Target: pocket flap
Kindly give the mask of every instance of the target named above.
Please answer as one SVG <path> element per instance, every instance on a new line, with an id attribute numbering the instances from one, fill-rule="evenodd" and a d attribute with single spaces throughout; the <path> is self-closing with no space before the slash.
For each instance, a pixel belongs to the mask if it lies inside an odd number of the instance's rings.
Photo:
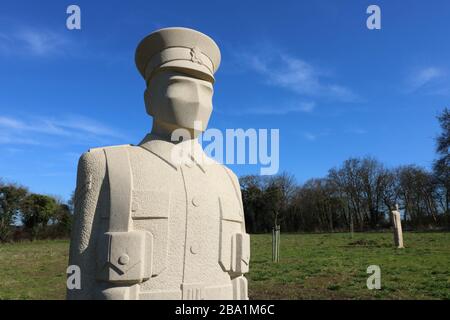
<path id="1" fill-rule="evenodd" d="M 108 232 L 104 234 L 103 241 L 99 242 L 98 253 L 98 260 L 99 272 L 98 276 L 99 280 L 129 282 L 141 282 L 151 276 L 153 243 L 152 235 L 148 232 L 138 231 L 131 231 L 129 232 Z"/>
<path id="2" fill-rule="evenodd" d="M 232 240 L 232 253 L 233 251 L 232 260 L 232 271 L 241 274 L 249 272 L 250 248 L 250 242 L 249 235 L 245 233 L 238 233 L 233 235 Z"/>

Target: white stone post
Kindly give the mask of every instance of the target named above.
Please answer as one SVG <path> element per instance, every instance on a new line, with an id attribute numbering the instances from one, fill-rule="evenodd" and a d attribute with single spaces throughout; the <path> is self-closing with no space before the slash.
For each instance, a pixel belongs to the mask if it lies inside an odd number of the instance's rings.
<path id="1" fill-rule="evenodd" d="M 273 228 L 272 233 L 272 258 L 273 262 L 279 262 L 280 241 L 280 225 L 277 225 Z"/>
<path id="2" fill-rule="evenodd" d="M 396 209 L 392 211 L 392 218 L 394 230 L 394 243 L 397 248 L 404 248 L 403 243 L 403 239 L 401 221 L 400 213 L 398 204 L 396 204 Z"/>

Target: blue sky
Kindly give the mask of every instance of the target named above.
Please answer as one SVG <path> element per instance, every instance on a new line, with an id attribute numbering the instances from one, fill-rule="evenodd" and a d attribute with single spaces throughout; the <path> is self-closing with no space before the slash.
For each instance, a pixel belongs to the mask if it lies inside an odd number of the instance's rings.
<path id="1" fill-rule="evenodd" d="M 143 100 L 144 83 L 134 66 L 134 51 L 139 41 L 147 34 L 162 27 L 177 26 L 190 27 L 206 33 L 215 39 L 222 51 L 222 64 L 216 76 L 214 110 L 210 126 L 222 130 L 229 128 L 280 129 L 280 169 L 293 173 L 299 182 L 326 175 L 327 171 L 349 157 L 371 155 L 390 166 L 413 163 L 429 168 L 434 158 L 434 139 L 439 131 L 436 116 L 450 102 L 450 1 L 424 1 L 211 1 L 2 1 L 0 8 L 0 178 L 29 186 L 32 192 L 60 195 L 66 200 L 75 186 L 77 158 L 90 147 L 139 142 L 151 126 L 151 119 L 146 115 Z M 81 29 L 69 31 L 66 27 L 66 7 L 75 3 L 81 7 Z M 381 30 L 368 30 L 366 9 L 372 3 L 381 7 Z M 230 165 L 238 175 L 259 173 L 258 165 Z"/>

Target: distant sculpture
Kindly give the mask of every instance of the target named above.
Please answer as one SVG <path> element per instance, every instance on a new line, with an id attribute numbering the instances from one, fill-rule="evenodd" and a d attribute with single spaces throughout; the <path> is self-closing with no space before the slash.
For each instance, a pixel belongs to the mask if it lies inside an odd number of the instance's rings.
<path id="1" fill-rule="evenodd" d="M 272 261 L 275 262 L 279 262 L 280 258 L 280 225 L 276 225 L 272 230 Z"/>
<path id="2" fill-rule="evenodd" d="M 71 242 L 69 264 L 79 266 L 81 271 L 81 289 L 68 290 L 68 299 L 248 299 L 246 273 L 249 269 L 250 248 L 249 236 L 246 232 L 240 188 L 237 177 L 231 170 L 207 157 L 196 139 L 206 128 L 211 114 L 214 77 L 220 62 L 220 52 L 215 42 L 207 36 L 194 30 L 183 28 L 165 28 L 157 31 L 144 38 L 137 48 L 135 58 L 137 67 L 146 82 L 145 99 L 147 113 L 153 117 L 152 131 L 137 145 L 124 145 L 91 149 L 82 155 L 79 161 L 75 202 L 75 218 Z"/>
<path id="3" fill-rule="evenodd" d="M 396 204 L 395 208 L 396 209 L 392 211 L 392 218 L 394 230 L 394 243 L 397 248 L 404 248 L 403 243 L 403 239 L 401 221 L 400 213 L 398 204 Z"/>

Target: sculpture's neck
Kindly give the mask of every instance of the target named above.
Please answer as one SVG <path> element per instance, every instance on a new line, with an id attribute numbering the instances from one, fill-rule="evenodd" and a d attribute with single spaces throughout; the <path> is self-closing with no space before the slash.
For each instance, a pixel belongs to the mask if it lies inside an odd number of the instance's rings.
<path id="1" fill-rule="evenodd" d="M 182 136 L 185 138 L 184 141 L 186 141 L 186 136 L 190 137 L 190 140 L 197 139 L 200 133 L 199 131 L 192 129 L 181 128 L 178 126 L 165 122 L 154 119 L 152 127 L 151 133 L 167 141 L 173 142 L 177 142 L 179 141 L 178 137 Z"/>

